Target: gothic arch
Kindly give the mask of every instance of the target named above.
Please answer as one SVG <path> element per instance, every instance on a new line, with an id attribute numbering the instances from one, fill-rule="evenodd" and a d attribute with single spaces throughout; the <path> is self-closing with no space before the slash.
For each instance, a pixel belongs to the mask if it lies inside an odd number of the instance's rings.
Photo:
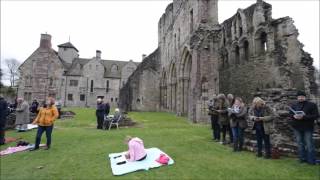
<path id="1" fill-rule="evenodd" d="M 234 65 L 239 65 L 241 63 L 240 60 L 240 48 L 238 43 L 236 42 L 235 41 L 232 45 L 232 49 L 233 57 L 232 55 Z"/>
<path id="2" fill-rule="evenodd" d="M 167 109 L 167 74 L 164 68 L 163 68 L 161 77 L 160 82 L 160 105 L 162 109 Z"/>
<path id="3" fill-rule="evenodd" d="M 177 103 L 177 73 L 176 66 L 174 62 L 172 62 L 169 69 L 169 78 L 170 94 L 170 98 L 169 102 L 170 110 L 172 111 L 176 111 Z"/>
<path id="4" fill-rule="evenodd" d="M 180 75 L 180 82 L 179 80 L 180 86 L 179 85 L 180 89 L 180 109 L 182 113 L 182 114 L 187 115 L 188 113 L 190 88 L 190 81 L 192 65 L 192 56 L 190 52 L 186 47 L 183 51 L 181 60 L 180 69 L 179 67 Z"/>
<path id="5" fill-rule="evenodd" d="M 267 51 L 268 53 L 268 36 L 266 32 L 265 28 L 262 27 L 260 28 L 255 32 L 255 37 L 254 35 L 255 41 L 255 53 L 258 55 L 262 55 L 266 53 Z"/>
<path id="6" fill-rule="evenodd" d="M 242 62 L 246 62 L 249 61 L 250 56 L 249 43 L 248 39 L 245 37 L 241 38 L 239 41 L 239 45 L 241 53 L 240 52 L 241 56 L 240 58 Z"/>

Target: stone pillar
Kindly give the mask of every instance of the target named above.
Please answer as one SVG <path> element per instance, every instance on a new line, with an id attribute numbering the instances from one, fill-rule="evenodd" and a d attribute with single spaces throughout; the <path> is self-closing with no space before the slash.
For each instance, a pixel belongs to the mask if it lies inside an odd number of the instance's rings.
<path id="1" fill-rule="evenodd" d="M 176 112 L 177 112 L 177 83 L 174 83 L 173 86 L 173 111 Z"/>
<path id="2" fill-rule="evenodd" d="M 189 105 L 190 87 L 189 89 L 190 85 L 190 79 L 188 78 L 184 78 L 183 81 L 183 92 L 184 90 L 183 97 L 184 95 L 183 100 L 183 114 L 188 115 Z"/>
<path id="3" fill-rule="evenodd" d="M 183 79 L 181 78 L 179 78 L 177 85 L 178 85 L 177 92 L 177 102 L 176 107 L 177 115 L 180 115 L 178 116 L 182 115 L 183 111 Z"/>

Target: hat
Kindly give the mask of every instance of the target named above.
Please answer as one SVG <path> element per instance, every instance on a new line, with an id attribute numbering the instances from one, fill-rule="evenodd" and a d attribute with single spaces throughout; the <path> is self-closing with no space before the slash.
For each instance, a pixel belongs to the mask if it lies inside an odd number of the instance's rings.
<path id="1" fill-rule="evenodd" d="M 296 96 L 306 96 L 306 93 L 303 91 L 298 91 Z"/>
<path id="2" fill-rule="evenodd" d="M 170 159 L 169 158 L 169 157 L 164 154 L 160 154 L 159 158 L 155 160 L 159 163 L 165 165 L 167 165 Z"/>

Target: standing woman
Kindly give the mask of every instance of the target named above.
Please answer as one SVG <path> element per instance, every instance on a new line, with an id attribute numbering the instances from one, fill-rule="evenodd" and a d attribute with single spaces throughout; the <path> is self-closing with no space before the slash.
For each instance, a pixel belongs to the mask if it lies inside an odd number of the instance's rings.
<path id="1" fill-rule="evenodd" d="M 219 113 L 219 122 L 222 128 L 222 140 L 221 144 L 227 144 L 226 137 L 227 130 L 228 131 L 230 131 L 229 125 L 228 112 L 228 102 L 224 94 L 220 94 L 217 96 L 219 104 L 217 112 Z"/>
<path id="2" fill-rule="evenodd" d="M 235 98 L 234 98 L 233 94 L 228 94 L 227 97 L 229 108 L 232 108 L 235 102 Z M 230 122 L 231 123 L 231 119 L 230 116 L 228 116 L 229 120 L 228 118 L 229 126 L 230 127 L 227 127 L 229 130 L 230 143 L 233 143 L 234 142 L 233 138 L 233 134 L 231 126 Z"/>
<path id="3" fill-rule="evenodd" d="M 249 111 L 249 119 L 253 120 L 254 124 L 253 129 L 256 130 L 256 134 L 258 150 L 257 157 L 262 157 L 262 143 L 264 143 L 265 151 L 265 158 L 268 159 L 271 157 L 271 149 L 270 136 L 272 129 L 273 122 L 273 118 L 274 116 L 273 111 L 270 107 L 266 105 L 264 100 L 263 100 L 259 97 L 257 97 L 253 99 L 253 101 L 252 106 Z"/>
<path id="4" fill-rule="evenodd" d="M 51 142 L 51 136 L 53 128 L 54 122 L 58 117 L 59 115 L 58 111 L 55 105 L 55 101 L 53 98 L 49 97 L 40 109 L 38 114 L 36 118 L 33 122 L 33 124 L 38 124 L 38 131 L 37 131 L 35 147 L 32 149 L 30 150 L 38 150 L 41 141 L 41 137 L 44 131 L 45 132 L 46 132 L 47 143 L 46 144 L 45 150 L 47 150 L 50 148 Z"/>
<path id="5" fill-rule="evenodd" d="M 29 107 L 29 103 L 22 98 L 18 98 L 17 100 L 16 115 L 16 121 L 15 123 L 17 127 L 18 132 L 23 132 L 27 131 L 27 124 L 31 123 L 30 122 Z"/>
<path id="6" fill-rule="evenodd" d="M 211 122 L 211 126 L 213 133 L 213 140 L 219 142 L 220 140 L 220 128 L 218 116 L 218 112 L 216 110 L 218 109 L 217 96 L 215 95 L 214 94 L 213 98 L 208 105 L 209 111 L 208 115 L 210 115 Z"/>
<path id="7" fill-rule="evenodd" d="M 247 120 L 246 122 L 247 113 L 247 109 L 241 98 L 237 97 L 232 107 L 231 106 L 230 117 L 230 125 L 232 129 L 234 150 L 235 152 L 238 151 L 242 151 L 242 149 L 244 141 L 244 131 L 247 126 Z"/>

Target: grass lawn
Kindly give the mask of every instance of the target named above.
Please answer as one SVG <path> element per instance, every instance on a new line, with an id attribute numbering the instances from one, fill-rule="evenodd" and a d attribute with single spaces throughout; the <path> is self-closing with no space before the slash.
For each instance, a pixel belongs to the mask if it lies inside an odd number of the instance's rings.
<path id="1" fill-rule="evenodd" d="M 319 166 L 311 166 L 304 164 L 299 164 L 296 159 L 287 158 L 283 158 L 279 160 L 268 160 L 256 158 L 254 154 L 249 152 L 234 153 L 231 148 L 219 144 L 211 140 L 211 131 L 209 126 L 189 123 L 185 118 L 177 117 L 169 113 L 147 112 L 133 112 L 128 115 L 140 124 L 133 128 L 122 128 L 119 130 L 105 131 L 95 130 L 96 123 L 93 109 L 84 109 L 76 108 L 72 109 L 77 115 L 71 120 L 57 121 L 53 133 L 52 147 L 49 151 L 41 150 L 34 152 L 23 152 L 1 157 L 1 180 L 10 179 L 117 179 L 236 179 L 245 180 L 250 179 L 254 180 L 259 179 L 315 179 L 319 179 Z M 110 153 L 123 151 L 127 149 L 127 145 L 123 144 L 123 140 L 126 135 L 138 136 L 143 139 L 146 148 L 153 147 L 157 147 L 167 153 L 175 160 L 175 165 L 131 173 L 123 176 L 113 176 L 111 170 L 109 160 L 106 156 Z M 8 137 L 21 137 L 26 140 L 33 143 L 36 135 L 36 130 L 24 133 L 18 133 L 13 131 L 6 132 Z M 15 145 L 15 142 L 1 147 L 1 150 Z M 43 134 L 42 143 L 45 143 L 45 134 Z M 40 169 L 36 167 L 44 166 Z"/>

